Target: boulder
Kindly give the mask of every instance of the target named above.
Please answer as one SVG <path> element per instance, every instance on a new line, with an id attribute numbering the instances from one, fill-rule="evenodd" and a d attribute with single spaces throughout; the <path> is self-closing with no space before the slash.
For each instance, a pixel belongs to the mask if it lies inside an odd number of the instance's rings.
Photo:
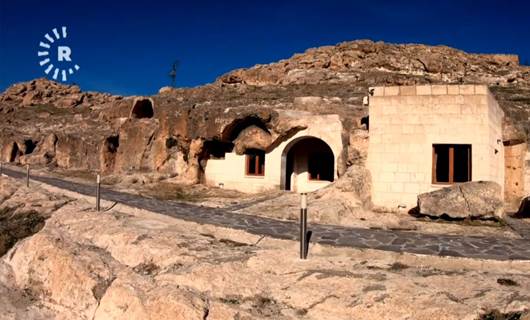
<path id="1" fill-rule="evenodd" d="M 430 192 L 418 195 L 418 209 L 420 214 L 424 215 L 441 217 L 446 216 L 457 219 L 470 218 L 490 218 L 503 216 L 503 209 L 502 190 L 500 185 L 494 182 L 488 181 L 479 181 L 475 182 L 468 182 L 454 185 Z"/>
<path id="2" fill-rule="evenodd" d="M 247 149 L 255 149 L 264 150 L 270 146 L 272 142 L 272 136 L 267 132 L 263 129 L 255 125 L 251 125 L 243 130 L 241 132 L 238 136 L 234 142 L 235 150 L 237 154 L 244 154 Z"/>

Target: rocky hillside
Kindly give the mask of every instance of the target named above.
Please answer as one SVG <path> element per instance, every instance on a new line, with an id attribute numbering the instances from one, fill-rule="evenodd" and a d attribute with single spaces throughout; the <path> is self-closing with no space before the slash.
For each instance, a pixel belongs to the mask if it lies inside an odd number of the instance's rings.
<path id="1" fill-rule="evenodd" d="M 222 155 L 233 148 L 239 152 L 251 147 L 269 149 L 308 126 L 302 115 L 333 113 L 339 114 L 344 124 L 344 139 L 350 145 L 340 157 L 338 169 L 342 175 L 350 165 L 363 165 L 366 154 L 367 132 L 360 120 L 368 114 L 367 107 L 361 104 L 371 85 L 401 85 L 421 83 L 487 83 L 507 113 L 505 140 L 526 141 L 530 131 L 530 68 L 519 64 L 517 56 L 471 54 L 444 46 L 398 45 L 363 40 L 312 49 L 279 62 L 234 71 L 222 76 L 212 84 L 186 89 L 162 88 L 160 93 L 150 97 L 121 97 L 91 92 L 81 92 L 78 86 L 65 86 L 43 79 L 17 84 L 6 90 L 0 97 L 0 157 L 2 161 L 54 166 L 78 170 L 99 170 L 107 173 L 144 172 L 159 172 L 182 182 L 199 182 L 209 157 Z M 241 131 L 250 126 L 262 133 L 246 137 Z"/>
<path id="2" fill-rule="evenodd" d="M 471 54 L 445 46 L 429 46 L 413 44 L 403 44 L 397 45 L 365 40 L 346 42 L 333 46 L 327 46 L 309 49 L 304 54 L 296 54 L 288 59 L 266 65 L 258 65 L 249 69 L 236 70 L 219 78 L 217 82 L 230 84 L 239 83 L 258 86 L 271 85 L 289 85 L 293 84 L 358 82 L 373 86 L 378 85 L 401 85 L 423 83 L 485 83 L 493 85 L 516 84 L 518 83 L 528 85 L 530 80 L 530 68 L 520 66 L 517 55 L 492 54 Z"/>

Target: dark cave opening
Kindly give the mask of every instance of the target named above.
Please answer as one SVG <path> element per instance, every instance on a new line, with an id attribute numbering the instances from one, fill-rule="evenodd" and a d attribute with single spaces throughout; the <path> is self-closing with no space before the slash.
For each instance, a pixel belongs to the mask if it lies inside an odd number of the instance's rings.
<path id="1" fill-rule="evenodd" d="M 152 118 L 154 115 L 154 111 L 152 103 L 149 99 L 140 99 L 135 102 L 131 111 L 131 118 L 135 118 L 139 119 L 144 118 Z"/>
<path id="2" fill-rule="evenodd" d="M 106 139 L 105 144 L 107 152 L 111 153 L 115 153 L 118 151 L 119 145 L 119 135 L 115 135 L 107 138 Z"/>

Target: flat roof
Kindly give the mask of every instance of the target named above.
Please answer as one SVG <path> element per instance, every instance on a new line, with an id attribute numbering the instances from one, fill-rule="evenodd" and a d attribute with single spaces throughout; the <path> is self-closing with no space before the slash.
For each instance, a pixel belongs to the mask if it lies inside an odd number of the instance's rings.
<path id="1" fill-rule="evenodd" d="M 405 96 L 428 95 L 486 95 L 491 94 L 487 85 L 476 85 L 472 84 L 458 85 L 442 84 L 440 85 L 424 85 L 402 86 L 384 86 L 370 87 L 369 90 L 371 96 Z"/>

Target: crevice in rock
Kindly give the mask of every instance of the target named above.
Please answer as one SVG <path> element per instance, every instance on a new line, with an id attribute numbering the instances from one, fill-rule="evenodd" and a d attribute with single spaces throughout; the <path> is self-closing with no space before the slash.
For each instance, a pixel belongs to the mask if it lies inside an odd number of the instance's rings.
<path id="1" fill-rule="evenodd" d="M 321 299 L 317 301 L 316 301 L 310 305 L 306 308 L 302 309 L 305 310 L 307 314 L 307 310 L 308 311 L 320 304 L 324 303 L 325 302 L 329 299 L 334 298 L 339 299 L 339 297 L 335 295 L 330 295 L 325 297 L 324 297 Z"/>
<path id="2" fill-rule="evenodd" d="M 105 279 L 97 283 L 92 289 L 92 291 L 93 295 L 97 302 L 97 305 L 94 311 L 94 313 L 92 319 L 95 319 L 95 317 L 99 308 L 101 300 L 105 295 L 108 289 L 116 279 L 116 276 L 113 275 L 110 279 Z"/>
<path id="3" fill-rule="evenodd" d="M 110 277 L 112 278 L 102 280 L 97 283 L 92 289 L 92 292 L 94 296 L 98 303 L 98 305 L 108 289 L 116 278 L 115 276 Z"/>
<path id="4" fill-rule="evenodd" d="M 522 319 L 523 313 L 522 311 L 512 312 L 503 313 L 496 309 L 494 309 L 480 315 L 478 319 L 479 320 L 517 320 Z"/>
<path id="5" fill-rule="evenodd" d="M 467 210 L 470 214 L 472 209 L 470 204 L 468 200 L 465 195 L 464 191 L 463 191 L 461 186 L 458 186 L 458 189 L 462 196 L 466 205 Z"/>
<path id="6" fill-rule="evenodd" d="M 44 226 L 47 218 L 36 211 L 32 210 L 29 211 L 17 212 L 17 208 L 11 207 L 0 208 L 0 256 L 2 256 L 19 241 L 40 231 Z"/>
<path id="7" fill-rule="evenodd" d="M 210 312 L 210 303 L 208 297 L 206 297 L 202 300 L 204 301 L 203 311 L 203 315 L 202 319 L 205 320 L 207 320 Z"/>

